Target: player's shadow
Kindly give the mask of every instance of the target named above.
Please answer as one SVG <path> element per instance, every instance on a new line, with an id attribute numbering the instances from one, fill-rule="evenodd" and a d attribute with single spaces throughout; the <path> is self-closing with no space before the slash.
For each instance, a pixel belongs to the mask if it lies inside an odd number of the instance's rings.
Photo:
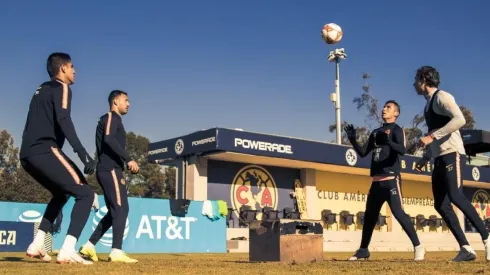
<path id="1" fill-rule="evenodd" d="M 21 257 L 2 257 L 1 259 L 0 257 L 0 262 L 21 262 L 30 264 L 31 263 L 40 263 L 41 261 L 38 262 L 34 261 L 26 261 L 26 259 Z"/>
<path id="2" fill-rule="evenodd" d="M 239 260 L 233 261 L 229 260 L 227 261 L 223 261 L 229 263 L 246 264 L 253 264 L 268 263 L 265 261 L 260 261 L 262 262 L 257 261 L 253 261 Z"/>
<path id="3" fill-rule="evenodd" d="M 26 260 L 22 257 L 2 257 L 1 259 L 0 257 L 0 262 L 29 262 L 31 261 L 24 261 Z"/>
<path id="4" fill-rule="evenodd" d="M 333 258 L 329 259 L 325 259 L 324 261 L 341 262 L 373 262 L 373 260 L 371 259 L 367 260 L 365 259 L 361 259 L 356 261 L 348 260 L 350 259 L 340 258 Z"/>

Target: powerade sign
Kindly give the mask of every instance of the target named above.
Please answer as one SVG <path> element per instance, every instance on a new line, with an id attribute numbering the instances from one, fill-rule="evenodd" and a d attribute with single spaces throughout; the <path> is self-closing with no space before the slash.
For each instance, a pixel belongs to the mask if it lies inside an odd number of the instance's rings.
<path id="1" fill-rule="evenodd" d="M 0 252 L 25 252 L 30 244 L 33 240 L 34 232 L 34 224 L 32 223 L 19 222 L 5 221 L 0 221 Z"/>
<path id="2" fill-rule="evenodd" d="M 202 214 L 203 201 L 190 201 L 187 212 L 182 215 L 172 215 L 171 204 L 175 200 L 129 198 L 130 209 L 124 231 L 123 249 L 129 253 L 226 253 L 226 216 L 216 220 L 211 220 Z M 20 221 L 24 219 L 26 223 L 38 221 L 47 205 L 41 205 L 18 203 L 0 202 L 0 219 L 10 221 Z M 77 244 L 77 248 L 88 240 L 99 222 L 107 212 L 107 208 L 104 203 L 103 196 L 98 195 L 100 208 L 98 212 L 92 211 Z M 74 204 L 73 197 L 67 203 L 63 209 L 63 217 L 60 233 L 53 236 L 53 250 L 61 248 L 69 225 L 71 212 Z M 109 253 L 112 247 L 112 227 L 103 236 L 95 248 L 102 253 Z M 27 217 L 38 216 L 27 220 Z"/>
<path id="3" fill-rule="evenodd" d="M 240 147 L 245 149 L 260 150 L 260 151 L 273 152 L 288 154 L 293 154 L 291 145 L 280 144 L 268 142 L 254 140 L 239 138 L 234 138 L 234 146 L 236 147 Z"/>

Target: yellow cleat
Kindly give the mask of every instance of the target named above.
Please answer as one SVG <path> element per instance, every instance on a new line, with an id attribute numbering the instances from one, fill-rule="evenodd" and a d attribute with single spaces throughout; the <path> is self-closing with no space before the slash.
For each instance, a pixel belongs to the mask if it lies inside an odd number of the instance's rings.
<path id="1" fill-rule="evenodd" d="M 80 248 L 79 252 L 81 256 L 82 255 L 84 257 L 90 258 L 93 262 L 97 262 L 98 260 L 98 258 L 96 252 L 95 247 L 92 247 L 90 248 L 85 245 L 84 245 Z"/>
<path id="2" fill-rule="evenodd" d="M 110 253 L 109 257 L 109 261 L 112 262 L 131 263 L 138 263 L 138 260 L 131 258 L 125 253 L 123 252 L 119 252 L 121 253 Z"/>

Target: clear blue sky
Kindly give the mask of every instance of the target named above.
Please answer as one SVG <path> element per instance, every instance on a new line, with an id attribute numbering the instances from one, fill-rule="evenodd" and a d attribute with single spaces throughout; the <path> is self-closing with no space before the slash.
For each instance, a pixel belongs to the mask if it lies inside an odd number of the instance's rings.
<path id="1" fill-rule="evenodd" d="M 442 78 L 442 88 L 452 93 L 459 104 L 469 107 L 474 111 L 478 128 L 490 129 L 489 110 L 490 36 L 488 32 L 490 1 L 471 1 L 447 3 L 443 1 L 338 1 L 339 7 L 332 6 L 332 1 L 260 0 L 238 1 L 156 1 L 143 3 L 139 1 L 7 1 L 0 2 L 0 96 L 0 129 L 5 128 L 15 136 L 15 144 L 19 145 L 30 98 L 37 86 L 48 78 L 45 68 L 46 57 L 53 51 L 63 51 L 71 54 L 77 73 L 76 83 L 72 87 L 73 92 L 72 117 L 81 141 L 90 153 L 94 151 L 94 133 L 98 117 L 107 111 L 107 95 L 113 88 L 128 91 L 132 105 L 124 121 L 126 129 L 148 137 L 153 142 L 202 129 L 219 126 L 320 140 L 332 140 L 336 137 L 327 128 L 335 119 L 335 112 L 328 95 L 334 90 L 334 65 L 325 59 L 332 48 L 320 39 L 320 30 L 325 23 L 334 22 L 343 27 L 344 39 L 336 46 L 346 48 L 348 58 L 341 66 L 341 81 L 342 119 L 358 125 L 364 123 L 351 99 L 361 93 L 362 72 L 370 72 L 374 95 L 382 102 L 391 98 L 402 103 L 401 125 L 407 125 L 413 116 L 423 108 L 424 99 L 416 95 L 412 86 L 415 69 L 426 64 L 439 68 Z M 79 164 L 69 145 L 65 145 L 65 151 Z"/>

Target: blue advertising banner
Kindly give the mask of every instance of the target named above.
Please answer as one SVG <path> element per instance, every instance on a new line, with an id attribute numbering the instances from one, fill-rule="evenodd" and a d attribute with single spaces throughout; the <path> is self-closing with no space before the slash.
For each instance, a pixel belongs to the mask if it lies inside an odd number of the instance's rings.
<path id="1" fill-rule="evenodd" d="M 25 252 L 30 244 L 33 240 L 34 234 L 34 223 L 17 222 L 5 221 L 0 221 L 0 252 Z"/>
<path id="2" fill-rule="evenodd" d="M 300 179 L 300 170 L 280 167 L 276 167 L 219 161 L 210 160 L 208 163 L 208 198 L 212 200 L 222 200 L 226 201 L 229 207 L 233 209 L 235 213 L 233 218 L 236 218 L 242 205 L 247 205 L 252 207 L 252 209 L 261 211 L 265 206 L 281 211 L 286 207 L 291 207 L 294 209 L 294 200 L 290 194 L 294 189 L 294 183 L 295 179 Z M 260 220 L 261 215 L 257 216 Z"/>
<path id="3" fill-rule="evenodd" d="M 130 209 L 124 233 L 123 250 L 129 253 L 226 253 L 226 216 L 213 220 L 202 214 L 203 201 L 190 201 L 186 215 L 172 215 L 171 205 L 174 200 L 136 198 L 129 198 Z M 0 220 L 7 221 L 37 222 L 41 220 L 46 205 L 38 204 L 0 202 Z M 107 212 L 102 195 L 98 195 L 100 208 L 98 212 L 92 211 L 85 227 L 78 241 L 77 247 L 87 241 L 100 220 Z M 62 210 L 63 216 L 60 233 L 53 235 L 53 249 L 58 249 L 62 246 L 69 225 L 71 213 L 75 199 L 71 198 Z M 97 250 L 103 253 L 110 252 L 112 244 L 112 228 L 110 228 L 97 245 Z"/>
<path id="4" fill-rule="evenodd" d="M 0 201 L 0 221 L 17 221 L 30 223 L 41 222 L 42 218 L 42 214 L 46 208 L 46 204 L 28 203 L 6 202 Z"/>

